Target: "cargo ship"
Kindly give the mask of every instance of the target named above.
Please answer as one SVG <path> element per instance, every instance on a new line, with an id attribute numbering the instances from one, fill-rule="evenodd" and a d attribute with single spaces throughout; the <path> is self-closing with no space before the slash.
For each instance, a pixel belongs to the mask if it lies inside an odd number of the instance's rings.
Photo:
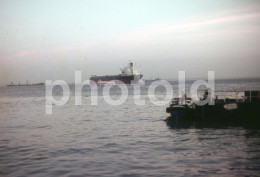
<path id="1" fill-rule="evenodd" d="M 109 75 L 101 76 L 93 75 L 90 77 L 90 81 L 91 80 L 97 83 L 97 84 L 102 83 L 102 85 L 105 85 L 105 83 L 113 83 L 117 84 L 121 83 L 117 81 L 120 81 L 126 84 L 129 84 L 138 82 L 143 76 L 143 75 L 140 70 L 140 68 L 138 68 L 134 67 L 133 62 L 130 62 L 127 66 L 121 69 L 121 74 L 115 75 Z"/>
<path id="2" fill-rule="evenodd" d="M 20 84 L 20 81 L 19 84 L 14 84 L 12 81 L 11 83 L 7 85 L 7 87 L 11 87 L 22 86 L 33 86 L 44 85 L 44 83 L 41 83 L 29 84 L 28 79 L 26 84 Z"/>

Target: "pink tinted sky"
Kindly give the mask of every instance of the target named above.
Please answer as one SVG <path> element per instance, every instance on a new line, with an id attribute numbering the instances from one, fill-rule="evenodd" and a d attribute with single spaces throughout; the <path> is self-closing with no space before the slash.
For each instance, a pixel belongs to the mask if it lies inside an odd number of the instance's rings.
<path id="1" fill-rule="evenodd" d="M 44 21 L 43 16 L 31 16 L 36 10 L 37 3 L 30 3 L 31 8 L 22 10 L 16 17 L 12 12 L 17 9 L 10 4 L 2 2 L 2 8 L 0 19 L 3 25 L 1 32 L 2 36 L 0 58 L 0 80 L 2 85 L 11 82 L 30 80 L 34 82 L 42 82 L 48 79 L 63 79 L 73 83 L 75 70 L 82 70 L 84 80 L 92 74 L 115 74 L 119 72 L 118 68 L 122 67 L 130 59 L 137 63 L 141 63 L 145 78 L 155 77 L 170 78 L 177 78 L 178 70 L 186 70 L 192 77 L 206 77 L 207 70 L 214 70 L 217 77 L 260 77 L 260 52 L 259 48 L 260 44 L 260 3 L 256 1 L 235 1 L 225 6 L 226 1 L 220 1 L 221 6 L 217 8 L 217 4 L 208 5 L 207 9 L 197 5 L 197 9 L 191 5 L 196 6 L 195 2 L 190 4 L 192 8 L 187 10 L 186 4 L 179 3 L 174 10 L 166 8 L 169 2 L 164 1 L 159 6 L 164 8 L 169 12 L 157 11 L 152 18 L 161 17 L 157 21 L 149 17 L 152 7 L 147 6 L 144 10 L 149 11 L 148 15 L 145 19 L 127 11 L 130 7 L 125 10 L 119 18 L 117 14 L 111 20 L 108 16 L 114 12 L 108 10 L 106 15 L 100 14 L 100 9 L 96 10 L 99 16 L 82 15 L 81 19 L 71 6 L 66 7 L 72 13 L 64 15 L 62 10 L 58 11 L 54 8 L 55 14 Z M 85 6 L 78 5 L 77 10 L 84 14 L 86 9 L 80 9 Z M 48 8 L 56 5 L 46 3 Z M 85 57 L 89 58 L 87 66 Z M 128 17 L 134 21 L 127 21 L 127 17 Z M 139 14 L 143 13 L 141 6 Z M 74 16 L 75 20 L 68 20 Z M 117 8 L 123 7 L 123 3 Z M 94 14 L 96 9 L 92 9 Z M 120 22 L 125 25 L 120 26 Z"/>

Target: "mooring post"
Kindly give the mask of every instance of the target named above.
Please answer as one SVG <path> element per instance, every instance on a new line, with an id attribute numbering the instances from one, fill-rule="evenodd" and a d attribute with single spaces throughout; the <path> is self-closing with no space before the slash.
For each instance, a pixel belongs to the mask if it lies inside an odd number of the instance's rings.
<path id="1" fill-rule="evenodd" d="M 225 95 L 226 97 L 225 90 L 223 93 L 224 97 L 223 95 L 224 99 L 224 104 L 226 99 Z"/>
<path id="2" fill-rule="evenodd" d="M 251 101 L 251 89 L 250 91 L 250 103 Z"/>
<path id="3" fill-rule="evenodd" d="M 239 93 L 237 89 L 236 94 L 236 100 L 238 104 L 238 95 Z"/>

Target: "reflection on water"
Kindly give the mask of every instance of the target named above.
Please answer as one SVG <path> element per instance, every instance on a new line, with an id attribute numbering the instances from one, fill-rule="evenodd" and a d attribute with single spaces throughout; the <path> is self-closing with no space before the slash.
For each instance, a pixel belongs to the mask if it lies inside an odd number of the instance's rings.
<path id="1" fill-rule="evenodd" d="M 169 116 L 165 112 L 166 106 L 157 106 L 148 101 L 146 89 L 142 91 L 142 97 L 147 103 L 143 106 L 134 105 L 133 95 L 128 98 L 124 105 L 116 106 L 108 105 L 101 96 L 98 96 L 98 106 L 91 106 L 89 97 L 83 97 L 83 106 L 74 106 L 75 99 L 73 95 L 67 104 L 60 107 L 54 105 L 53 116 L 45 115 L 45 106 L 44 87 L 37 86 L 28 88 L 0 88 L 0 176 L 148 176 L 188 176 L 192 175 L 223 176 L 259 176 L 260 168 L 260 131 L 256 129 L 248 129 L 241 127 L 212 128 L 198 127 L 192 124 L 168 124 L 164 120 Z M 240 82 L 232 82 L 232 88 L 250 87 L 255 88 L 260 85 L 260 81 Z M 217 87 L 225 87 L 227 83 L 220 83 Z M 173 84 L 173 88 L 178 87 Z"/>

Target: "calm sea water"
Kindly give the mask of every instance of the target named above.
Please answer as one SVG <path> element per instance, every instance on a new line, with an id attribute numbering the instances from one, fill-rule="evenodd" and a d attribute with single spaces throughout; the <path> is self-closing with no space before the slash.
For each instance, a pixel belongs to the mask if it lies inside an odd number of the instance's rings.
<path id="1" fill-rule="evenodd" d="M 98 106 L 90 106 L 89 88 L 83 88 L 83 104 L 79 106 L 74 106 L 74 86 L 71 85 L 71 97 L 68 103 L 63 106 L 53 106 L 53 115 L 45 115 L 45 86 L 17 87 L 0 87 L 0 176 L 132 176 L 188 176 L 192 175 L 223 176 L 260 176 L 260 130 L 248 129 L 241 127 L 209 128 L 185 128 L 168 126 L 164 120 L 169 116 L 165 111 L 166 106 L 155 106 L 147 97 L 148 84 L 142 88 L 141 97 L 147 103 L 143 106 L 135 105 L 133 99 L 133 88 L 129 86 L 130 95 L 125 103 L 119 106 L 112 106 L 106 103 L 101 95 L 98 96 Z M 216 82 L 216 89 L 223 90 L 260 90 L 260 79 L 243 80 L 220 80 Z M 165 94 L 165 89 L 157 89 L 155 94 L 159 97 Z M 115 96 L 121 93 L 119 89 L 115 88 L 110 92 Z M 177 82 L 171 82 L 177 94 Z M 52 93 L 60 95 L 59 87 Z M 187 88 L 189 88 L 192 82 L 188 82 Z M 98 87 L 100 93 L 103 87 Z"/>

